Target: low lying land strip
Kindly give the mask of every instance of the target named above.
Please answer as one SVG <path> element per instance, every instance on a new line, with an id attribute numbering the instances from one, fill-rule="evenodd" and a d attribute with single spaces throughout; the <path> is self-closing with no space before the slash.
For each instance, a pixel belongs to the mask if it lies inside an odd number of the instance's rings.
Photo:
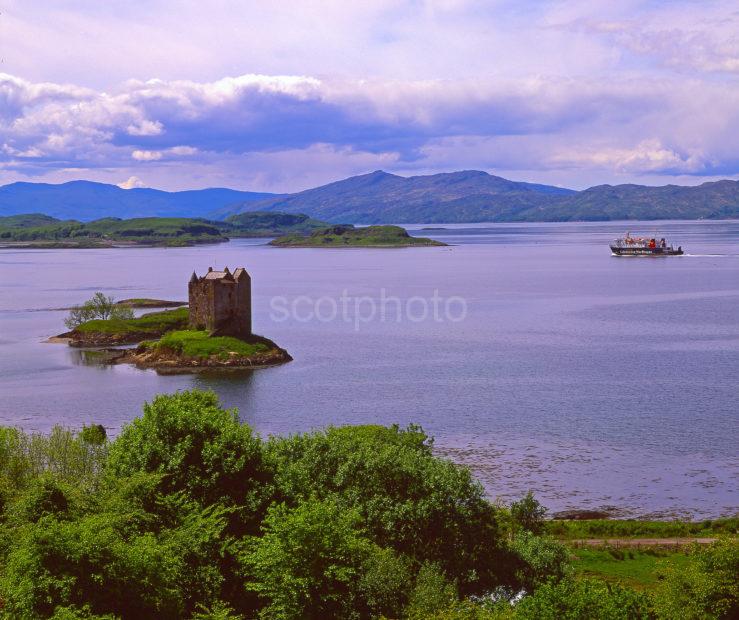
<path id="1" fill-rule="evenodd" d="M 619 548 L 620 547 L 654 547 L 658 546 L 665 547 L 678 547 L 699 544 L 703 545 L 713 543 L 719 539 L 712 537 L 688 537 L 686 538 L 621 538 L 599 539 L 577 539 L 565 541 L 568 545 L 575 547 L 583 546 L 592 547 L 597 547 L 606 546 Z"/>

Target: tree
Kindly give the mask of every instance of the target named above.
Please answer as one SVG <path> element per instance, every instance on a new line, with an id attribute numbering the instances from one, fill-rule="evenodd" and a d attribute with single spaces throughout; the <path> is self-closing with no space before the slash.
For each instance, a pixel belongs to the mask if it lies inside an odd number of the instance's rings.
<path id="1" fill-rule="evenodd" d="M 265 520 L 263 536 L 255 540 L 242 560 L 250 577 L 247 583 L 247 589 L 254 591 L 266 602 L 259 617 L 268 618 L 317 620 L 325 618 L 355 618 L 368 617 L 360 611 L 365 607 L 360 585 L 365 564 L 377 549 L 361 532 L 361 518 L 355 511 L 345 510 L 330 501 L 307 500 L 292 510 L 283 504 L 270 508 Z"/>
<path id="2" fill-rule="evenodd" d="M 268 445 L 268 454 L 275 469 L 277 492 L 290 506 L 310 498 L 331 499 L 343 508 L 357 512 L 370 539 L 379 546 L 393 548 L 396 553 L 407 556 L 419 565 L 425 562 L 437 563 L 443 572 L 456 576 L 461 593 L 480 593 L 497 585 L 501 580 L 503 543 L 498 527 L 497 511 L 485 498 L 481 485 L 473 479 L 469 470 L 433 456 L 427 436 L 417 426 L 406 429 L 363 426 L 340 428 L 283 439 L 272 439 Z"/>
<path id="3" fill-rule="evenodd" d="M 515 525 L 519 528 L 537 535 L 541 534 L 544 530 L 547 509 L 543 506 L 534 498 L 533 494 L 530 490 L 525 497 L 518 501 L 512 503 L 510 508 L 511 516 Z"/>
<path id="4" fill-rule="evenodd" d="M 128 307 L 116 304 L 113 297 L 106 296 L 101 292 L 96 292 L 92 298 L 81 305 L 72 307 L 65 322 L 66 327 L 71 330 L 88 321 L 98 319 L 106 320 L 110 319 L 125 320 L 134 318 L 134 314 L 132 309 Z"/>
<path id="5" fill-rule="evenodd" d="M 246 424 L 241 424 L 236 411 L 222 409 L 214 392 L 186 391 L 172 395 L 160 396 L 145 405 L 143 415 L 124 427 L 120 435 L 112 442 L 106 466 L 106 475 L 113 485 L 117 478 L 130 476 L 139 472 L 153 473 L 161 476 L 158 491 L 164 495 L 182 492 L 203 506 L 220 504 L 230 509 L 232 530 L 235 534 L 256 533 L 271 496 L 272 473 L 263 460 L 261 441 Z"/>

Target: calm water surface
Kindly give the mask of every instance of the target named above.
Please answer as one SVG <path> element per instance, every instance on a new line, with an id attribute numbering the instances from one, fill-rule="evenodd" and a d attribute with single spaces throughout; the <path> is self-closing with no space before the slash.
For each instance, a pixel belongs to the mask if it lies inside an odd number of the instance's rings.
<path id="1" fill-rule="evenodd" d="M 660 222 L 658 232 L 684 246 L 687 257 L 658 258 L 611 258 L 606 242 L 627 230 L 623 224 L 466 225 L 422 233 L 455 244 L 447 248 L 321 250 L 270 248 L 255 240 L 239 240 L 223 245 L 176 249 L 0 251 L 0 423 L 44 432 L 56 423 L 74 427 L 93 421 L 103 423 L 113 434 L 140 412 L 142 403 L 156 394 L 194 387 L 212 389 L 262 434 L 299 432 L 332 424 L 419 423 L 435 437 L 438 452 L 474 468 L 491 496 L 511 500 L 532 489 L 551 510 L 609 507 L 626 516 L 714 516 L 733 513 L 737 507 L 737 450 L 739 431 L 739 222 Z M 103 367 L 86 364 L 81 352 L 43 340 L 64 330 L 62 308 L 82 301 L 99 289 L 117 297 L 185 298 L 188 275 L 211 266 L 246 266 L 253 278 L 255 329 L 291 351 L 294 363 L 235 376 L 201 375 L 162 376 L 128 367 Z M 302 320 L 318 298 L 323 319 L 344 293 L 352 298 L 397 297 L 404 306 L 412 297 L 430 299 L 435 293 L 465 299 L 468 313 L 463 321 L 398 319 L 394 309 L 356 327 L 350 304 L 350 320 Z M 270 305 L 280 295 L 290 304 L 300 297 L 298 316 L 281 321 Z M 628 223 L 631 232 L 651 234 L 655 223 Z M 412 301 L 414 318 L 420 317 L 421 301 Z M 362 311 L 366 315 L 372 302 L 363 299 Z"/>

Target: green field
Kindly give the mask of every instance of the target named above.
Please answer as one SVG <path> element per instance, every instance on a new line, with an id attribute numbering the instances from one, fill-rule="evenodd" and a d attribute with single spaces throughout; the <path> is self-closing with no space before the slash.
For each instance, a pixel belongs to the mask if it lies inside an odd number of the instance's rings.
<path id="1" fill-rule="evenodd" d="M 676 566 L 687 566 L 690 560 L 688 547 L 679 552 L 659 548 L 643 549 L 636 549 L 606 547 L 590 549 L 574 549 L 572 565 L 576 574 L 581 577 L 594 577 L 611 582 L 617 582 L 640 590 L 651 589 L 657 586 L 660 580 L 660 571 L 668 562 Z"/>

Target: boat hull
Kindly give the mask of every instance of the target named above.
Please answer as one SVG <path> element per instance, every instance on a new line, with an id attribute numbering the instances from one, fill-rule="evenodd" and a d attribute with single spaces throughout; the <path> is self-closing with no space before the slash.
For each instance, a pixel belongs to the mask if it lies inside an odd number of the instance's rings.
<path id="1" fill-rule="evenodd" d="M 613 256 L 677 256 L 685 254 L 684 253 L 681 247 L 676 249 L 669 247 L 664 248 L 660 247 L 651 248 L 647 247 L 624 247 L 610 246 Z"/>

